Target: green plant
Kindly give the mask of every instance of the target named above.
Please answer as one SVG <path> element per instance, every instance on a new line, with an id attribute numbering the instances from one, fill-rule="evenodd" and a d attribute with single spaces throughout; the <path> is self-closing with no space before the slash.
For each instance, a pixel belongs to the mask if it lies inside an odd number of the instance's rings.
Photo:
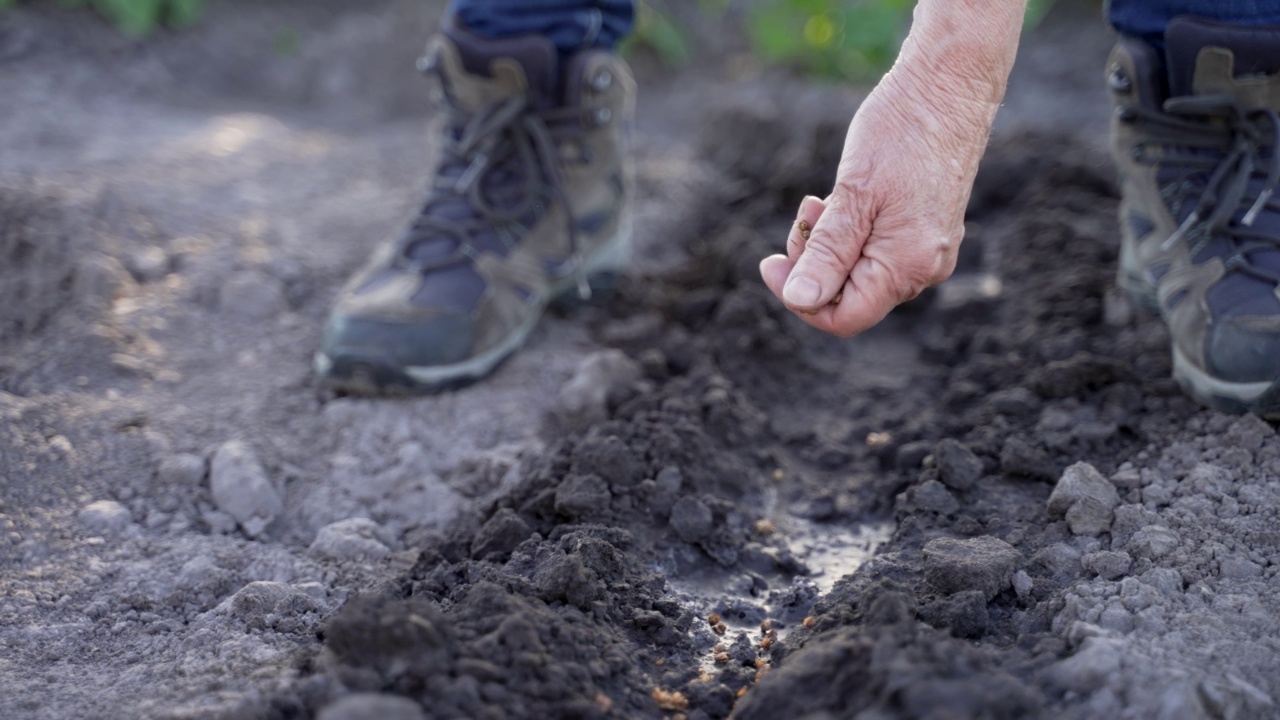
<path id="1" fill-rule="evenodd" d="M 866 80 L 885 70 L 894 60 L 910 22 L 915 0 L 761 0 L 748 14 L 746 29 L 754 50 L 768 62 L 791 65 L 809 74 L 821 77 Z M 1031 0 L 1027 16 L 1029 25 L 1037 24 L 1053 0 Z"/>
<path id="2" fill-rule="evenodd" d="M 69 7 L 90 7 L 111 21 L 124 33 L 136 37 L 145 36 L 161 25 L 178 28 L 188 27 L 196 22 L 203 12 L 204 0 L 62 0 L 62 4 Z M 18 0 L 0 0 L 0 10 L 13 7 Z"/>

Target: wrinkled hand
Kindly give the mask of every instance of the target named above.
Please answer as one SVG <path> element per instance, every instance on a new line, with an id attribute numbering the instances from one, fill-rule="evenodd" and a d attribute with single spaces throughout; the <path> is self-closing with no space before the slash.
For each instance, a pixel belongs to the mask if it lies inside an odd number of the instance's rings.
<path id="1" fill-rule="evenodd" d="M 951 276 L 963 234 L 963 220 L 977 166 L 985 148 L 1008 69 L 992 64 L 996 79 L 990 92 L 963 93 L 970 86 L 952 81 L 944 95 L 937 78 L 897 66 L 866 99 L 850 125 L 834 188 L 825 200 L 810 196 L 801 203 L 796 221 L 786 241 L 786 255 L 773 255 L 761 261 L 760 271 L 766 284 L 791 310 L 813 327 L 845 338 L 860 333 L 882 320 L 894 307 Z"/>

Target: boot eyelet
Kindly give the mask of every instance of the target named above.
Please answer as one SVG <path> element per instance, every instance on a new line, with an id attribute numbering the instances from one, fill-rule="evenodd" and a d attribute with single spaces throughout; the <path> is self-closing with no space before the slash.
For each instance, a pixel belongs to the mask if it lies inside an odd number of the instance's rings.
<path id="1" fill-rule="evenodd" d="M 421 56 L 416 60 L 416 67 L 419 72 L 425 74 L 429 74 L 435 70 L 438 66 L 437 58 L 434 53 Z"/>
<path id="2" fill-rule="evenodd" d="M 1117 106 L 1114 111 L 1114 115 L 1117 120 L 1123 123 L 1128 124 L 1135 122 L 1137 118 L 1137 114 L 1132 108 L 1125 106 Z"/>
<path id="3" fill-rule="evenodd" d="M 1108 75 L 1108 87 L 1114 92 L 1128 94 L 1132 89 L 1132 82 L 1123 68 L 1117 64 L 1113 64 Z"/>
<path id="4" fill-rule="evenodd" d="M 612 73 L 607 70 L 601 70 L 590 79 L 589 84 L 591 89 L 598 93 L 604 92 L 612 85 L 613 79 Z"/>
<path id="5" fill-rule="evenodd" d="M 595 110 L 592 116 L 596 124 L 601 126 L 606 125 L 612 120 L 612 110 L 606 107 L 602 107 Z"/>

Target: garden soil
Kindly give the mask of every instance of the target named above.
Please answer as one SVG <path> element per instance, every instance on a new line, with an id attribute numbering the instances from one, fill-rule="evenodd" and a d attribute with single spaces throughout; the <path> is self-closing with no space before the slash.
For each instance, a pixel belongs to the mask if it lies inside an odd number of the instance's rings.
<path id="1" fill-rule="evenodd" d="M 0 16 L 0 504 L 0 718 L 859 718 L 1280 718 L 1280 438 L 1265 421 L 1200 410 L 1171 382 L 1166 331 L 1114 293 L 1116 185 L 1104 151 L 1106 112 L 1099 67 L 1110 40 L 1094 9 L 1063 1 L 1027 41 L 968 212 L 968 236 L 956 276 L 854 341 L 818 336 L 783 310 L 757 279 L 757 259 L 781 246 L 799 198 L 829 186 L 856 91 L 809 85 L 758 67 L 734 42 L 691 15 L 700 63 L 679 75 L 640 55 L 638 262 L 610 298 L 551 312 L 524 351 L 483 384 L 454 393 L 391 402 L 336 396 L 317 386 L 308 369 L 325 311 L 343 277 L 414 207 L 429 161 L 424 84 L 405 71 L 440 10 L 404 3 L 215 3 L 197 30 L 126 42 L 93 18 L 39 2 Z"/>

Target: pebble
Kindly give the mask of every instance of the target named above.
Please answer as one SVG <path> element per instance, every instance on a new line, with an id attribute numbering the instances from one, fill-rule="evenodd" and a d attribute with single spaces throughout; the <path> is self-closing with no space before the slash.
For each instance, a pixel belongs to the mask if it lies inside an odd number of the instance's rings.
<path id="1" fill-rule="evenodd" d="M 911 498 L 920 510 L 931 511 L 943 515 L 948 515 L 957 511 L 960 505 L 954 495 L 941 483 L 936 480 L 929 479 L 916 486 L 911 493 Z"/>
<path id="2" fill-rule="evenodd" d="M 692 543 L 699 541 L 707 537 L 712 531 L 714 523 L 713 513 L 703 502 L 692 496 L 685 496 L 678 500 L 672 510 L 670 518 L 670 524 L 683 541 Z"/>
<path id="3" fill-rule="evenodd" d="M 975 486 L 983 473 L 983 462 L 968 447 L 952 439 L 944 439 L 937 444 L 933 452 L 940 480 L 944 484 L 956 490 L 968 490 Z"/>
<path id="4" fill-rule="evenodd" d="M 355 693 L 344 697 L 321 709 L 317 716 L 317 720 L 366 720 L 373 718 L 380 720 L 425 720 L 425 715 L 421 707 L 413 701 L 402 696 L 386 695 L 375 693 Z"/>
<path id="5" fill-rule="evenodd" d="M 1104 580 L 1114 580 L 1128 574 L 1132 565 L 1132 557 L 1126 552 L 1101 551 L 1087 554 L 1081 558 L 1081 565 L 1085 570 L 1095 573 Z"/>
<path id="6" fill-rule="evenodd" d="M 158 469 L 158 478 L 164 486 L 197 486 L 202 483 L 207 472 L 207 463 L 204 457 L 187 453 L 177 453 L 164 458 L 160 463 Z"/>
<path id="7" fill-rule="evenodd" d="M 388 532 L 375 521 L 365 518 L 352 518 L 329 524 L 321 529 L 309 547 L 309 552 L 314 555 L 336 559 L 367 560 L 379 559 L 388 556 L 391 551 L 388 546 L 392 541 Z"/>
<path id="8" fill-rule="evenodd" d="M 571 476 L 556 489 L 554 505 L 557 512 L 571 518 L 576 518 L 600 512 L 608 508 L 612 495 L 606 482 L 597 475 L 588 475 L 584 476 Z"/>
<path id="9" fill-rule="evenodd" d="M 89 504 L 81 509 L 77 517 L 80 524 L 88 530 L 96 533 L 115 534 L 125 530 L 132 522 L 132 515 L 128 508 L 118 502 L 109 500 L 101 500 Z"/>
<path id="10" fill-rule="evenodd" d="M 128 269 L 139 282 L 152 282 L 162 278 L 170 271 L 170 259 L 166 252 L 161 248 L 153 246 L 148 246 L 130 255 L 127 262 Z"/>
<path id="11" fill-rule="evenodd" d="M 229 441 L 221 446 L 214 454 L 210 470 L 210 483 L 214 501 L 219 509 L 233 517 L 249 537 L 258 537 L 283 509 L 282 499 L 267 477 L 251 447 L 240 441 Z"/>
<path id="12" fill-rule="evenodd" d="M 275 317 L 288 309 L 283 284 L 276 278 L 258 270 L 246 270 L 233 274 L 219 289 L 219 304 L 223 312 L 240 316 L 249 319 L 260 320 Z"/>
<path id="13" fill-rule="evenodd" d="M 1119 641 L 1095 636 L 1086 638 L 1079 651 L 1048 669 L 1048 678 L 1061 688 L 1083 694 L 1092 692 L 1100 687 L 1120 670 L 1121 660 L 1124 651 Z"/>
<path id="14" fill-rule="evenodd" d="M 1064 471 L 1048 501 L 1048 511 L 1051 517 L 1064 517 L 1073 535 L 1095 536 L 1110 529 L 1115 508 L 1120 505 L 1120 497 L 1115 487 L 1089 463 L 1078 462 Z"/>
<path id="15" fill-rule="evenodd" d="M 1153 560 L 1157 560 L 1167 555 L 1177 549 L 1180 539 L 1176 533 L 1166 527 L 1153 525 L 1145 527 L 1133 535 L 1126 547 L 1131 556 Z"/>
<path id="16" fill-rule="evenodd" d="M 592 353 L 582 360 L 572 376 L 561 388 L 559 394 L 560 405 L 564 412 L 572 416 L 587 419 L 605 419 L 608 413 L 608 402 L 611 395 L 640 380 L 644 373 L 640 365 L 619 350 L 611 349 Z"/>
<path id="17" fill-rule="evenodd" d="M 1022 555 L 1008 542 L 989 536 L 965 539 L 939 538 L 931 541 L 923 547 L 925 578 L 937 591 L 950 594 L 970 590 L 979 590 L 989 600 L 1011 585 L 1013 575 L 1022 563 Z"/>

